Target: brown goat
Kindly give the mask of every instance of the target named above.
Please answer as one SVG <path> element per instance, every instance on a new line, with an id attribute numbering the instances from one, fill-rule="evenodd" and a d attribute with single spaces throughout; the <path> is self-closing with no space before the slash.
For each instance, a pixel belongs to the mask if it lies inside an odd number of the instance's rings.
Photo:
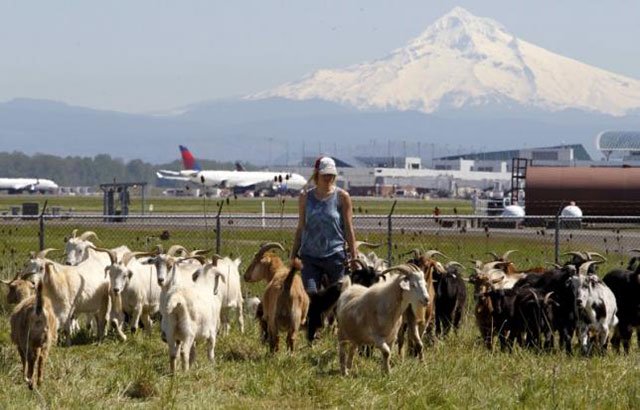
<path id="1" fill-rule="evenodd" d="M 445 256 L 438 251 L 432 250 L 427 252 L 423 255 L 419 250 L 413 250 L 414 258 L 407 262 L 417 266 L 423 271 L 427 290 L 429 296 L 429 300 L 427 304 L 418 308 L 414 311 L 410 309 L 406 310 L 403 315 L 403 324 L 398 335 L 398 347 L 401 354 L 404 343 L 404 334 L 406 330 L 411 329 L 417 324 L 419 335 L 421 336 L 426 334 L 428 344 L 433 344 L 435 337 L 435 306 L 436 292 L 433 283 L 433 270 L 440 268 L 438 262 L 433 257 L 437 255 Z M 414 355 L 418 355 L 415 344 L 410 343 L 409 347 Z"/>
<path id="2" fill-rule="evenodd" d="M 280 330 L 287 330 L 287 347 L 293 352 L 298 331 L 301 325 L 305 323 L 309 306 L 309 298 L 303 286 L 301 276 L 294 274 L 301 266 L 293 266 L 289 268 L 285 265 L 280 257 L 267 251 L 275 248 L 285 251 L 281 244 L 275 243 L 268 243 L 261 246 L 245 273 L 244 278 L 247 282 L 255 282 L 264 280 L 268 283 L 262 299 L 263 314 L 261 320 L 266 326 L 268 339 L 271 353 L 278 350 L 279 338 L 278 334 Z"/>
<path id="3" fill-rule="evenodd" d="M 23 300 L 33 295 L 36 287 L 35 283 L 22 277 L 20 273 L 17 273 L 14 278 L 10 281 L 4 280 L 0 280 L 0 283 L 4 284 L 8 286 L 7 302 L 10 304 L 18 304 Z"/>
<path id="4" fill-rule="evenodd" d="M 16 306 L 10 318 L 11 332 L 11 340 L 15 343 L 21 358 L 25 380 L 31 389 L 42 383 L 45 363 L 51 346 L 57 341 L 58 324 L 52 309 L 50 301 L 42 295 L 42 283 L 40 282 L 37 287 L 36 294 L 24 300 Z M 36 364 L 38 366 L 37 379 L 33 379 Z"/>
<path id="5" fill-rule="evenodd" d="M 474 298 L 476 302 L 474 313 L 477 325 L 480 331 L 481 336 L 485 345 L 488 349 L 492 349 L 492 344 L 495 328 L 493 317 L 493 304 L 489 294 L 495 283 L 499 283 L 503 279 L 493 277 L 489 274 L 480 272 L 470 277 L 469 280 L 474 286 Z"/>

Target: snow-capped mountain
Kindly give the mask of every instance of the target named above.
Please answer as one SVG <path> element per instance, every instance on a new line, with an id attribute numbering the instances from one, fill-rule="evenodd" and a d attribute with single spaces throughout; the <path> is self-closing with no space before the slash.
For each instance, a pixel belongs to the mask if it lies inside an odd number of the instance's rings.
<path id="1" fill-rule="evenodd" d="M 395 50 L 385 58 L 340 69 L 321 69 L 298 81 L 289 83 L 246 97 L 252 99 L 279 97 L 295 100 L 317 99 L 335 102 L 365 110 L 414 110 L 430 113 L 448 109 L 471 108 L 496 105 L 502 107 L 531 109 L 552 112 L 570 109 L 621 116 L 640 108 L 640 81 L 603 70 L 551 52 L 518 38 L 493 19 L 476 17 L 461 7 L 457 7 L 439 19 L 406 46 Z"/>

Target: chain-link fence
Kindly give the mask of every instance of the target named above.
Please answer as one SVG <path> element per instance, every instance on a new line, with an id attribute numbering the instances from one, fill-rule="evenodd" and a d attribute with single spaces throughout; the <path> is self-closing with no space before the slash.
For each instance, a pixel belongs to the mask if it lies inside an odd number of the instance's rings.
<path id="1" fill-rule="evenodd" d="M 489 252 L 501 254 L 510 249 L 519 250 L 509 258 L 521 269 L 543 266 L 563 260 L 562 254 L 569 251 L 588 251 L 600 253 L 608 259 L 600 271 L 624 265 L 633 249 L 640 248 L 640 217 L 601 217 L 563 218 L 558 216 L 517 218 L 450 215 L 435 216 L 359 215 L 353 217 L 357 240 L 381 245 L 374 252 L 394 263 L 404 261 L 406 253 L 414 249 L 438 249 L 452 259 L 467 265 L 473 259 L 490 260 Z M 181 215 L 110 217 L 100 215 L 46 216 L 36 217 L 4 216 L 0 223 L 0 278 L 7 279 L 23 266 L 30 252 L 45 248 L 63 249 L 65 240 L 76 228 L 78 236 L 86 231 L 94 231 L 98 237 L 96 246 L 110 248 L 125 245 L 134 250 L 150 250 L 160 243 L 166 249 L 173 244 L 180 244 L 189 249 L 213 249 L 219 254 L 240 257 L 245 267 L 261 244 L 268 241 L 280 242 L 289 250 L 297 223 L 297 215 L 265 216 L 251 215 L 185 216 Z M 55 259 L 63 260 L 61 252 L 49 254 Z"/>

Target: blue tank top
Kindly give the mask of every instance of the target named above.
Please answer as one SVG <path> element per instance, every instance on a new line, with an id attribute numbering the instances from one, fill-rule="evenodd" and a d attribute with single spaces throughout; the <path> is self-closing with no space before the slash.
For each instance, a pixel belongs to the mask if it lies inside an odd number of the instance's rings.
<path id="1" fill-rule="evenodd" d="M 345 237 L 344 232 L 344 223 L 341 210 L 339 198 L 339 192 L 340 188 L 336 188 L 333 193 L 328 197 L 322 200 L 317 199 L 314 188 L 307 192 L 305 208 L 305 227 L 302 234 L 301 242 L 300 255 L 321 258 L 327 257 L 344 250 Z"/>

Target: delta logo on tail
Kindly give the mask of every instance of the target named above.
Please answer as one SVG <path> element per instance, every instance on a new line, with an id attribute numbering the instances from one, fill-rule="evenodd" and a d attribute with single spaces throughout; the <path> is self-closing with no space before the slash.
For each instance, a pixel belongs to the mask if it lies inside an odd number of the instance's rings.
<path id="1" fill-rule="evenodd" d="M 184 170 L 192 170 L 201 171 L 202 169 L 198 162 L 186 146 L 179 145 L 179 147 L 183 163 Z"/>

